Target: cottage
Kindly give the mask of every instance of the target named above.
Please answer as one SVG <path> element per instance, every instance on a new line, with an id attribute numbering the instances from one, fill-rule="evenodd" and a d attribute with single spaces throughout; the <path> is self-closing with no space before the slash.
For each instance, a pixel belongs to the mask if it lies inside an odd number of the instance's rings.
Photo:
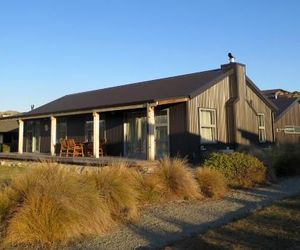
<path id="1" fill-rule="evenodd" d="M 282 94 L 278 95 L 274 94 L 270 94 L 275 90 L 266 90 L 262 92 L 268 95 L 270 99 L 276 106 L 278 110 L 275 114 L 274 125 L 276 133 L 276 144 L 300 144 L 300 97 L 299 92 L 290 92 L 283 90 Z"/>
<path id="2" fill-rule="evenodd" d="M 142 159 L 156 159 L 165 155 L 176 156 L 196 156 L 206 150 L 233 149 L 241 145 L 259 145 L 264 146 L 274 142 L 273 115 L 276 108 L 259 90 L 246 74 L 245 65 L 238 63 L 229 63 L 222 66 L 218 69 L 137 83 L 75 94 L 67 95 L 35 109 L 18 117 L 19 123 L 19 153 L 27 152 L 46 153 L 54 155 L 58 152 L 60 138 L 70 138 L 83 143 L 90 143 L 92 147 L 92 155 L 97 158 L 99 154 L 99 148 L 103 148 L 106 155 Z"/>

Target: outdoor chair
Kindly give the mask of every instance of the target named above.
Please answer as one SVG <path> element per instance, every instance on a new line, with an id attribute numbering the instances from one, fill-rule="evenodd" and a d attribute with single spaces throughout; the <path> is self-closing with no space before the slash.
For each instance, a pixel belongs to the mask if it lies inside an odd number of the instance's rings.
<path id="1" fill-rule="evenodd" d="M 69 139 L 67 140 L 68 152 L 68 156 L 74 156 L 72 157 L 80 156 L 84 157 L 84 151 L 83 144 L 81 143 L 76 143 L 74 139 Z"/>
<path id="2" fill-rule="evenodd" d="M 60 157 L 64 156 L 68 156 L 68 148 L 67 141 L 65 139 L 61 138 L 60 141 Z"/>
<path id="3" fill-rule="evenodd" d="M 85 155 L 89 157 L 93 157 L 93 142 L 85 142 L 84 145 L 84 149 Z M 103 145 L 99 145 L 99 156 L 101 157 L 105 156 L 104 155 Z"/>

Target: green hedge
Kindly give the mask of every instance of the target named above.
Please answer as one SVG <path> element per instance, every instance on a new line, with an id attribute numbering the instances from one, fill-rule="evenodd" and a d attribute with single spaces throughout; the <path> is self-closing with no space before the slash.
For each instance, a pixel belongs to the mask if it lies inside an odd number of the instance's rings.
<path id="1" fill-rule="evenodd" d="M 231 154 L 217 153 L 213 153 L 205 160 L 204 165 L 218 170 L 223 173 L 226 179 L 229 186 L 234 187 L 251 187 L 257 184 L 261 184 L 266 182 L 266 174 L 267 170 L 263 163 L 253 156 L 242 153 L 236 152 Z"/>

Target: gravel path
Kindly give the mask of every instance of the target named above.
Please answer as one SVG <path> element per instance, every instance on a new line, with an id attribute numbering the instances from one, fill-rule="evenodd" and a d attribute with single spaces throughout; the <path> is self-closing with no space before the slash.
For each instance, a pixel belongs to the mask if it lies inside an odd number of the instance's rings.
<path id="1" fill-rule="evenodd" d="M 271 186 L 246 190 L 235 190 L 222 200 L 205 202 L 201 201 L 193 202 L 174 202 L 149 208 L 144 210 L 138 223 L 125 226 L 123 226 L 109 235 L 96 238 L 92 240 L 86 241 L 71 247 L 73 249 L 154 249 L 161 248 L 176 241 L 202 233 L 206 232 L 208 229 L 226 224 L 236 219 L 244 217 L 255 210 L 261 208 L 281 199 L 300 193 L 300 177 L 281 180 L 280 183 Z"/>

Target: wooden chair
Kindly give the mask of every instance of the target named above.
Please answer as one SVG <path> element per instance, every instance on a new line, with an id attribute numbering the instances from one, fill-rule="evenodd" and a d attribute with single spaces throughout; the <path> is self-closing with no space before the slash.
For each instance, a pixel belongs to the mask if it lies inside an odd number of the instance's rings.
<path id="1" fill-rule="evenodd" d="M 83 144 L 81 143 L 76 143 L 74 139 L 69 139 L 67 140 L 68 152 L 68 156 L 73 156 L 73 157 L 77 156 L 81 156 L 84 157 L 84 151 Z"/>
<path id="2" fill-rule="evenodd" d="M 67 141 L 65 139 L 61 138 L 60 141 L 60 157 L 64 156 L 68 156 L 68 150 Z"/>

